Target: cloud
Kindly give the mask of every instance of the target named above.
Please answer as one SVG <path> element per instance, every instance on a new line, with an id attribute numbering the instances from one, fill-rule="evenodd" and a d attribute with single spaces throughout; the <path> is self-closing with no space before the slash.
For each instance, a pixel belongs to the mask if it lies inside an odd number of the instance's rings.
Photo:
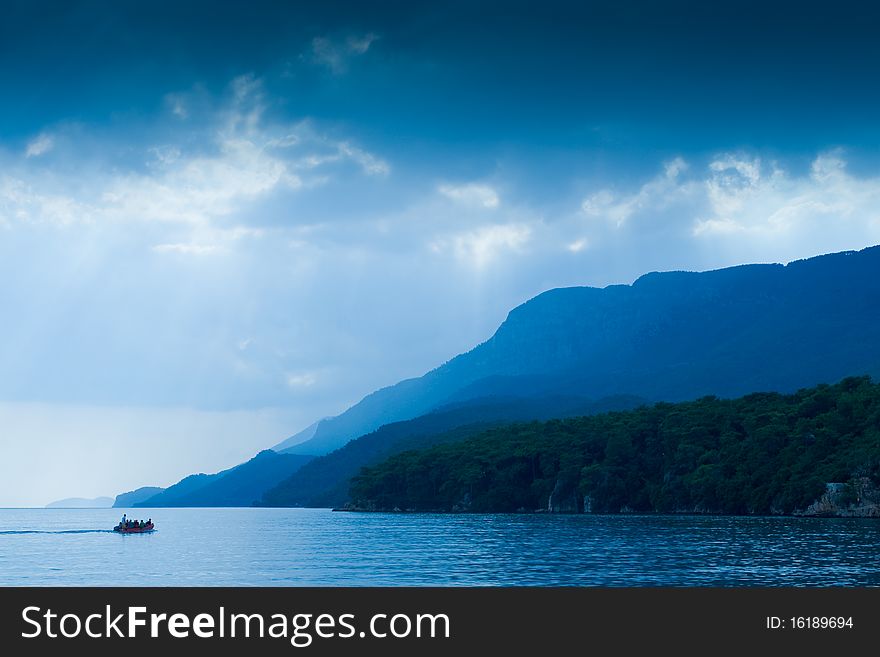
<path id="1" fill-rule="evenodd" d="M 189 109 L 183 95 L 179 94 L 167 94 L 165 97 L 165 101 L 172 114 L 179 119 L 186 120 L 189 116 Z"/>
<path id="2" fill-rule="evenodd" d="M 253 139 L 227 136 L 218 140 L 216 154 L 174 158 L 165 162 L 165 167 L 149 174 L 134 173 L 109 179 L 99 199 L 103 212 L 118 219 L 147 220 L 200 223 L 232 214 L 250 201 L 281 187 L 295 189 L 302 184 L 301 178 L 290 172 L 287 162 L 266 151 L 263 145 Z"/>
<path id="3" fill-rule="evenodd" d="M 687 170 L 689 166 L 685 160 L 681 157 L 677 157 L 664 163 L 663 168 L 667 179 L 675 179 L 683 172 Z"/>
<path id="4" fill-rule="evenodd" d="M 435 253 L 451 252 L 457 259 L 479 270 L 484 269 L 505 253 L 516 253 L 521 252 L 523 248 L 529 241 L 532 234 L 532 228 L 524 224 L 513 224 L 509 225 L 487 225 L 474 230 L 435 240 L 430 246 Z"/>
<path id="5" fill-rule="evenodd" d="M 294 389 L 307 388 L 314 386 L 318 380 L 317 374 L 314 372 L 297 372 L 295 373 L 288 373 L 286 376 L 286 385 L 290 388 Z"/>
<path id="6" fill-rule="evenodd" d="M 147 152 L 154 157 L 154 162 L 146 162 L 149 165 L 165 167 L 172 165 L 180 159 L 181 155 L 181 149 L 172 145 L 161 145 L 148 148 Z"/>
<path id="7" fill-rule="evenodd" d="M 779 162 L 762 152 L 740 151 L 657 160 L 655 170 L 633 183 L 585 187 L 590 181 L 549 178 L 545 170 L 497 166 L 458 180 L 433 159 L 402 173 L 337 125 L 331 129 L 312 119 L 281 119 L 272 97 L 254 75 L 234 79 L 220 98 L 199 90 L 178 95 L 189 113 L 185 125 L 166 109 L 138 130 L 77 126 L 48 159 L 28 158 L 22 148 L 0 150 L 0 281 L 0 293 L 14 302 L 17 320 L 0 330 L 0 359 L 11 373 L 6 379 L 14 394 L 64 398 L 64 380 L 44 375 L 55 364 L 83 383 L 68 388 L 94 402 L 109 403 L 128 393 L 155 403 L 234 404 L 288 404 L 292 390 L 305 405 L 324 403 L 328 413 L 374 388 L 419 372 L 487 337 L 511 307 L 552 286 L 627 282 L 648 270 L 711 268 L 741 262 L 791 259 L 880 242 L 880 174 L 853 174 L 844 151 L 823 151 L 804 161 Z M 539 185 L 498 173 L 518 170 L 539 179 Z"/>
<path id="8" fill-rule="evenodd" d="M 740 234 L 743 239 L 766 240 L 808 240 L 811 235 L 824 236 L 836 230 L 842 237 L 862 233 L 862 239 L 880 239 L 876 223 L 880 215 L 880 178 L 856 178 L 846 173 L 846 164 L 839 150 L 820 154 L 812 161 L 809 176 L 793 176 L 774 163 L 766 166 L 757 158 L 746 158 L 726 155 L 712 161 L 709 166 L 709 176 L 704 180 L 707 210 L 695 219 L 693 230 L 695 236 L 705 239 L 723 235 Z"/>
<path id="9" fill-rule="evenodd" d="M 816 181 L 823 184 L 828 184 L 834 182 L 846 183 L 846 163 L 843 158 L 842 150 L 836 149 L 831 151 L 821 154 L 815 158 L 810 167 L 810 175 Z"/>
<path id="10" fill-rule="evenodd" d="M 42 190 L 38 180 L 31 182 L 23 178 L 7 175 L 0 176 L 0 220 L 9 226 L 19 223 L 32 224 L 52 224 L 60 226 L 66 226 L 76 223 L 89 223 L 92 219 L 92 210 L 87 204 L 68 194 L 50 190 Z"/>
<path id="11" fill-rule="evenodd" d="M 388 163 L 372 154 L 345 141 L 325 141 L 320 143 L 323 151 L 310 154 L 292 163 L 293 168 L 304 170 L 314 170 L 327 165 L 350 161 L 359 166 L 364 174 L 372 176 L 384 176 L 390 173 L 390 167 Z M 291 146 L 299 142 L 299 138 L 289 134 L 281 141 L 277 143 L 273 142 L 270 146 L 281 148 Z"/>
<path id="12" fill-rule="evenodd" d="M 260 80 L 248 74 L 231 81 L 227 100 L 199 117 L 199 123 L 177 141 L 146 144 L 141 161 L 133 160 L 129 169 L 112 158 L 102 164 L 102 143 L 86 134 L 74 148 L 90 165 L 60 168 L 50 173 L 27 166 L 27 161 L 51 148 L 52 138 L 43 134 L 30 144 L 24 158 L 5 167 L 0 183 L 0 220 L 7 224 L 17 221 L 58 224 L 160 222 L 204 228 L 220 221 L 224 227 L 246 226 L 253 219 L 249 212 L 255 204 L 274 195 L 291 194 L 358 174 L 368 178 L 385 177 L 391 172 L 387 161 L 346 139 L 326 135 L 310 120 L 287 124 L 265 120 L 266 101 Z M 174 103 L 185 103 L 185 94 L 176 94 Z M 173 247 L 180 241 L 168 240 Z"/>
<path id="13" fill-rule="evenodd" d="M 687 164 L 681 157 L 663 163 L 663 173 L 646 183 L 634 194 L 615 194 L 612 190 L 602 189 L 586 198 L 580 205 L 584 214 L 609 220 L 619 227 L 623 225 L 634 215 L 647 211 L 663 210 L 692 193 L 692 183 L 681 180 L 681 174 L 689 168 Z"/>
<path id="14" fill-rule="evenodd" d="M 582 238 L 571 242 L 567 244 L 565 248 L 572 253 L 578 253 L 582 251 L 588 247 L 588 241 Z"/>
<path id="15" fill-rule="evenodd" d="M 368 152 L 354 146 L 344 141 L 337 144 L 337 149 L 343 159 L 349 159 L 359 165 L 366 174 L 371 175 L 387 175 L 390 171 L 390 167 L 388 163 Z"/>
<path id="16" fill-rule="evenodd" d="M 47 153 L 53 149 L 54 145 L 54 138 L 50 135 L 46 133 L 42 133 L 26 144 L 25 157 L 28 158 L 38 157 Z"/>
<path id="17" fill-rule="evenodd" d="M 833 150 L 815 155 L 807 173 L 795 173 L 775 160 L 766 161 L 758 155 L 741 152 L 717 154 L 700 167 L 690 165 L 679 158 L 663 167 L 663 172 L 647 181 L 632 192 L 620 194 L 606 188 L 593 193 L 582 201 L 581 210 L 588 222 L 580 225 L 579 230 L 592 229 L 591 242 L 597 245 L 611 241 L 610 231 L 624 231 L 626 236 L 615 239 L 624 247 L 639 251 L 650 243 L 679 255 L 689 248 L 727 254 L 728 258 L 744 262 L 769 259 L 782 260 L 865 246 L 880 242 L 880 176 L 855 176 L 848 172 L 843 151 Z"/>
<path id="18" fill-rule="evenodd" d="M 496 209 L 500 204 L 500 199 L 498 193 L 490 186 L 485 184 L 471 183 L 459 185 L 441 185 L 438 189 L 439 193 L 448 198 L 469 207 L 479 207 L 489 209 Z"/>
<path id="19" fill-rule="evenodd" d="M 308 59 L 315 63 L 328 69 L 335 75 L 341 75 L 347 71 L 351 59 L 365 54 L 379 37 L 371 32 L 360 36 L 350 36 L 343 40 L 335 40 L 328 37 L 315 37 L 311 43 L 311 49 Z"/>
<path id="20" fill-rule="evenodd" d="M 354 36 L 349 37 L 346 41 L 348 51 L 355 54 L 363 54 L 368 51 L 372 43 L 376 41 L 379 37 L 373 33 L 369 33 L 358 37 Z"/>
<path id="21" fill-rule="evenodd" d="M 218 247 L 215 245 L 206 245 L 183 243 L 171 243 L 169 244 L 162 244 L 152 247 L 152 250 L 158 253 L 170 253 L 188 255 L 202 255 L 216 252 Z"/>

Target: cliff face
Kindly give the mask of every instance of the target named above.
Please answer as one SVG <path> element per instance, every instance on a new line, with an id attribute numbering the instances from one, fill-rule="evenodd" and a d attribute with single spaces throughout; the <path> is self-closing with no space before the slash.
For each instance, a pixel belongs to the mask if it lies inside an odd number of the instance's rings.
<path id="1" fill-rule="evenodd" d="M 551 513 L 581 513 L 584 511 L 583 498 L 579 493 L 576 481 L 563 477 L 559 477 L 548 499 L 548 504 L 547 511 Z"/>

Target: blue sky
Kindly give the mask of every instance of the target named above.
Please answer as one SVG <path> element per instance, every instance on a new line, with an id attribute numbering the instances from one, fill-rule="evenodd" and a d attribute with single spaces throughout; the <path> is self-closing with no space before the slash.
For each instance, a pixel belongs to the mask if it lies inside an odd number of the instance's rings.
<path id="1" fill-rule="evenodd" d="M 864 3 L 592 3 L 273 3 L 57 3 L 8 2 L 0 28 L 0 181 L 0 422 L 0 505 L 43 504 L 57 497 L 110 495 L 138 485 L 165 485 L 192 471 L 226 468 L 377 388 L 422 373 L 489 336 L 511 307 L 552 286 L 626 283 L 651 270 L 712 268 L 745 262 L 786 260 L 880 243 L 879 19 Z M 132 476 L 107 464 L 145 460 L 151 467 Z M 69 459 L 82 451 L 93 456 L 72 472 Z"/>

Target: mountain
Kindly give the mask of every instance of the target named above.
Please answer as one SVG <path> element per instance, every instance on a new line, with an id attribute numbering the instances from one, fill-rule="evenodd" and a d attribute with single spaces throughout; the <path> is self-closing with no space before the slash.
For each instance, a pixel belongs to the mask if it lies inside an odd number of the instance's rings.
<path id="1" fill-rule="evenodd" d="M 318 427 L 323 420 L 318 420 L 310 425 L 305 429 L 277 444 L 270 448 L 271 449 L 276 452 L 282 452 L 306 441 L 314 437 Z"/>
<path id="2" fill-rule="evenodd" d="M 499 427 L 464 441 L 400 453 L 364 471 L 352 481 L 352 509 L 481 512 L 644 513 L 781 514 L 880 517 L 880 386 L 866 377 L 850 377 L 836 384 L 800 390 L 796 394 L 757 393 L 731 400 L 714 397 L 587 417 Z"/>
<path id="3" fill-rule="evenodd" d="M 230 469 L 214 474 L 197 474 L 188 476 L 176 484 L 151 497 L 133 505 L 135 507 L 231 507 L 251 506 L 262 497 L 264 492 L 289 476 L 310 460 L 311 456 L 288 454 L 279 454 L 271 450 L 264 450 L 247 462 Z"/>
<path id="4" fill-rule="evenodd" d="M 45 508 L 111 508 L 113 504 L 113 498 L 107 497 L 100 497 L 88 499 L 75 497 L 60 500 L 47 504 Z"/>
<path id="5" fill-rule="evenodd" d="M 604 411 L 629 409 L 645 404 L 645 399 L 623 396 L 593 401 L 577 397 L 550 396 L 535 398 L 484 398 L 451 404 L 414 419 L 385 425 L 371 433 L 353 440 L 338 450 L 310 462 L 266 493 L 259 504 L 266 506 L 302 506 L 333 507 L 343 505 L 348 499 L 349 480 L 365 466 L 377 463 L 398 452 L 422 448 L 441 443 L 465 439 L 490 427 L 508 422 L 588 415 Z"/>
<path id="6" fill-rule="evenodd" d="M 117 495 L 113 504 L 113 508 L 129 508 L 162 492 L 166 489 L 159 487 L 142 487 L 135 490 Z"/>
<path id="7" fill-rule="evenodd" d="M 655 401 L 681 401 L 710 394 L 731 397 L 757 390 L 787 392 L 852 375 L 880 373 L 880 246 L 857 252 L 845 252 L 779 265 L 747 265 L 712 271 L 649 273 L 630 285 L 552 289 L 513 309 L 492 338 L 421 377 L 378 390 L 338 416 L 320 421 L 311 438 L 286 450 L 298 454 L 326 454 L 386 424 L 414 418 L 453 401 L 508 394 L 529 397 L 563 394 L 597 399 L 611 395 L 631 395 Z"/>

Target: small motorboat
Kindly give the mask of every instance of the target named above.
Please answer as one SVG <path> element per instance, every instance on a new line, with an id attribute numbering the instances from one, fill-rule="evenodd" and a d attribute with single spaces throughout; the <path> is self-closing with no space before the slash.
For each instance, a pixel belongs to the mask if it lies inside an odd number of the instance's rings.
<path id="1" fill-rule="evenodd" d="M 143 527 L 139 526 L 124 526 L 121 524 L 113 528 L 113 531 L 122 534 L 130 534 L 149 533 L 154 531 L 155 529 L 154 523 L 148 522 Z"/>

